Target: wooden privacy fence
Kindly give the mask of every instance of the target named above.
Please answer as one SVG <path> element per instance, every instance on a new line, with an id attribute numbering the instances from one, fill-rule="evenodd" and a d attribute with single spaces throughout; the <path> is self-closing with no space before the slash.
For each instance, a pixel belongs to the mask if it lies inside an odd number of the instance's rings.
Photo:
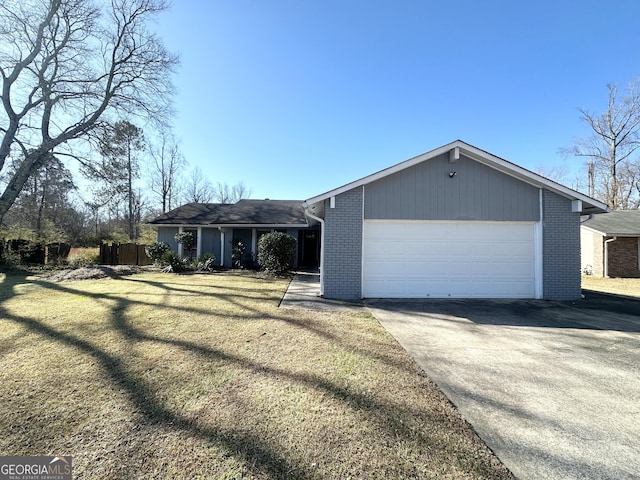
<path id="1" fill-rule="evenodd" d="M 0 240 L 0 257 L 7 252 L 12 252 L 20 257 L 21 262 L 44 265 L 49 264 L 54 264 L 66 259 L 68 257 L 71 247 L 69 244 L 59 242 L 47 244 L 31 242 L 31 241 L 19 239 L 11 240 Z"/>
<path id="2" fill-rule="evenodd" d="M 132 243 L 122 244 L 114 244 L 111 245 L 105 244 L 100 245 L 100 263 L 107 265 L 148 265 L 152 264 L 152 260 L 145 254 L 145 245 L 141 245 Z"/>

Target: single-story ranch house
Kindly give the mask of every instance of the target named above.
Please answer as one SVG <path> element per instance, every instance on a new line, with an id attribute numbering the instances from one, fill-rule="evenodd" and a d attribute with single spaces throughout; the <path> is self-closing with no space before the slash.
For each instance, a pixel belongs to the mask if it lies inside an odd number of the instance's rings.
<path id="1" fill-rule="evenodd" d="M 234 204 L 190 203 L 177 208 L 154 219 L 150 224 L 157 228 L 157 241 L 166 243 L 181 255 L 197 257 L 205 253 L 212 253 L 220 266 L 232 267 L 232 246 L 237 242 L 242 242 L 245 249 L 244 265 L 254 264 L 258 240 L 263 234 L 275 231 L 283 232 L 293 236 L 297 241 L 294 267 L 318 268 L 320 258 L 319 227 L 309 225 L 301 200 L 241 200 Z M 176 242 L 175 235 L 180 232 L 193 232 L 196 241 L 192 252 L 184 252 L 181 245 Z"/>
<path id="2" fill-rule="evenodd" d="M 640 277 L 640 210 L 632 211 L 614 211 L 605 215 L 596 215 L 582 222 L 581 227 L 581 256 L 583 273 L 591 274 L 601 277 Z"/>
<path id="3" fill-rule="evenodd" d="M 580 298 L 580 216 L 607 212 L 607 205 L 461 141 L 459 140 L 304 201 L 243 200 L 234 205 L 188 204 L 151 221 L 158 229 L 158 239 L 180 249 L 173 238 L 176 232 L 190 230 L 197 232 L 197 254 L 212 252 L 225 265 L 230 265 L 230 241 L 241 238 L 253 253 L 260 233 L 272 230 L 286 231 L 298 239 L 297 265 L 302 266 L 319 263 L 321 294 L 328 298 L 349 300 L 386 297 L 411 298 L 528 298 L 570 300 Z"/>

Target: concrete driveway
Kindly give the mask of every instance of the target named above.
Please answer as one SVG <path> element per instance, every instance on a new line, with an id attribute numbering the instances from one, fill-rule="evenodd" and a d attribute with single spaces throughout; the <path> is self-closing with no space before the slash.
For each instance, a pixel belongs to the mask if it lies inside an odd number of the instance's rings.
<path id="1" fill-rule="evenodd" d="M 519 479 L 640 479 L 640 302 L 605 295 L 587 294 L 586 300 L 574 304 L 537 301 L 407 300 L 372 300 L 367 302 L 369 309 L 436 383 L 472 425 L 480 436 L 514 474 Z"/>

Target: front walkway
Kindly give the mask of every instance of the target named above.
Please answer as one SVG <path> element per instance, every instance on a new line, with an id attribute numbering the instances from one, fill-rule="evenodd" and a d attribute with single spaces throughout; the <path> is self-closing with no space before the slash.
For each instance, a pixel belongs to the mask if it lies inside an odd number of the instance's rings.
<path id="1" fill-rule="evenodd" d="M 295 274 L 280 304 L 280 308 L 313 310 L 318 311 L 335 312 L 363 310 L 364 306 L 360 303 L 355 303 L 326 299 L 320 296 L 320 277 L 318 272 L 298 271 Z"/>

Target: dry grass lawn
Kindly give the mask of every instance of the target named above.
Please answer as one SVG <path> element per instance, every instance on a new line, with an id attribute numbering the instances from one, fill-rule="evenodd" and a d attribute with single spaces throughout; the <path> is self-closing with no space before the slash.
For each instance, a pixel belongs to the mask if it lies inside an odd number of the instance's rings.
<path id="1" fill-rule="evenodd" d="M 582 288 L 584 289 L 608 293 L 640 298 L 640 278 L 606 278 L 583 275 L 582 278 Z"/>
<path id="2" fill-rule="evenodd" d="M 0 455 L 73 455 L 74 478 L 109 479 L 121 478 L 223 479 L 258 478 L 452 478 L 512 478 L 507 470 L 479 439 L 454 408 L 390 336 L 368 313 L 321 313 L 277 308 L 288 282 L 232 273 L 179 275 L 156 273 L 144 273 L 127 277 L 57 283 L 23 275 L 2 276 L 0 294 Z"/>

